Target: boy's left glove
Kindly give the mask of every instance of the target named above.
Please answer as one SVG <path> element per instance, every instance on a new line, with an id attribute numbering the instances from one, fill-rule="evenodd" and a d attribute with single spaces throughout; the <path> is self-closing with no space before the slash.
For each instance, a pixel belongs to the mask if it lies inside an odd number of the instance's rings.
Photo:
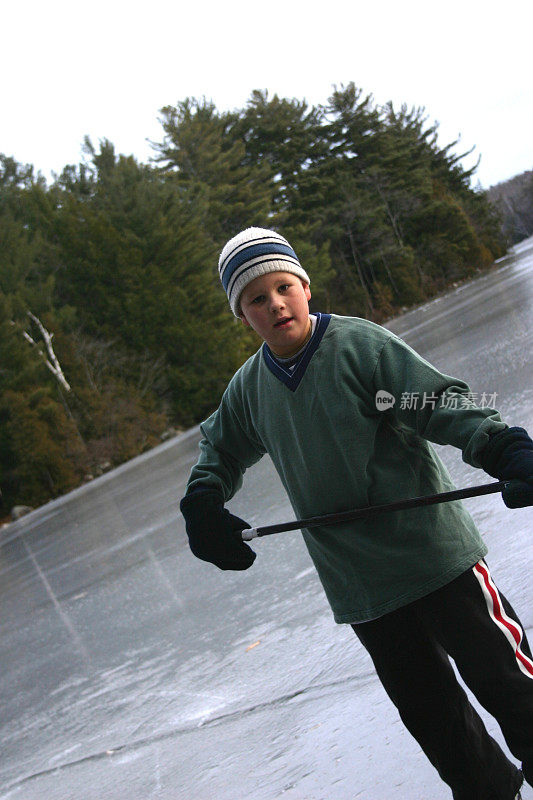
<path id="1" fill-rule="evenodd" d="M 501 480 L 510 480 L 509 485 L 502 491 L 502 499 L 509 508 L 515 508 L 533 505 L 533 441 L 522 427 L 510 427 L 492 436 L 480 456 L 480 461 L 483 468 L 488 474 Z"/>
<path id="2" fill-rule="evenodd" d="M 197 558 L 212 563 L 223 570 L 244 570 L 252 565 L 256 557 L 254 551 L 242 540 L 241 531 L 250 527 L 248 523 L 232 514 L 224 508 L 222 499 L 219 493 L 206 487 L 191 491 L 181 500 L 180 507 L 186 522 L 186 529 L 189 540 L 190 549 Z"/>

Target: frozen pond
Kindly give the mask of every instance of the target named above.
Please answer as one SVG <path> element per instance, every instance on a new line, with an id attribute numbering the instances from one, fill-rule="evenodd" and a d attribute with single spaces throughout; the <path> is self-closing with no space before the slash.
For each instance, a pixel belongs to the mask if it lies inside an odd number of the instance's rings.
<path id="1" fill-rule="evenodd" d="M 223 573 L 195 559 L 189 552 L 178 506 L 190 467 L 197 457 L 197 428 L 9 526 L 0 533 L 1 651 L 0 798 L 27 800 L 276 800 L 440 800 L 452 796 L 403 727 L 372 671 L 371 662 L 348 626 L 336 626 L 299 533 L 285 533 L 254 543 L 259 559 L 246 573 Z M 515 247 L 515 256 L 493 272 L 395 321 L 389 326 L 443 371 L 467 380 L 474 392 L 497 396 L 496 404 L 507 422 L 533 429 L 533 239 Z M 488 560 L 498 585 L 511 600 L 533 639 L 532 536 L 533 509 L 508 511 L 497 494 L 465 501 L 489 544 Z M 231 504 L 233 511 L 255 525 L 291 519 L 293 514 L 267 457 L 247 473 L 244 488 Z M 453 448 L 438 448 L 459 487 L 492 480 L 464 464 Z M 483 714 L 499 741 L 503 741 L 493 721 Z M 525 788 L 524 800 L 533 799 L 533 789 Z"/>

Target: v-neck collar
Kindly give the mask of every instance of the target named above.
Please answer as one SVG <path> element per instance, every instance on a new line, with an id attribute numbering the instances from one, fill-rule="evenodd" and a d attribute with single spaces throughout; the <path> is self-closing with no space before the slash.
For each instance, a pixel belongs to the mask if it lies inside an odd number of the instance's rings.
<path id="1" fill-rule="evenodd" d="M 286 385 L 290 390 L 294 392 L 298 386 L 304 375 L 311 358 L 317 349 L 326 330 L 331 319 L 331 314 L 326 314 L 318 312 L 314 312 L 317 319 L 315 330 L 293 369 L 283 366 L 275 357 L 266 343 L 263 343 L 262 349 L 264 362 L 273 375 Z"/>

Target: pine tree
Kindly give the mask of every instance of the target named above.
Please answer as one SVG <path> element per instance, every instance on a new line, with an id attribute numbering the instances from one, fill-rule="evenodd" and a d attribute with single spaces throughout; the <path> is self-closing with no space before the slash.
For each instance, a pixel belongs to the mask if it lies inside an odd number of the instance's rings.
<path id="1" fill-rule="evenodd" d="M 58 291 L 63 302 L 75 306 L 84 331 L 93 338 L 118 339 L 124 348 L 139 355 L 149 353 L 153 360 L 165 358 L 165 379 L 160 382 L 160 389 L 178 423 L 188 424 L 214 405 L 225 383 L 242 359 L 242 343 L 228 314 L 224 295 L 218 284 L 216 265 L 218 248 L 203 224 L 206 212 L 203 198 L 189 194 L 175 179 L 162 170 L 137 164 L 134 159 L 114 156 L 107 143 L 103 143 L 99 154 L 95 154 L 92 194 L 81 198 L 69 187 L 59 215 L 58 234 L 67 267 L 58 279 Z"/>
<path id="2" fill-rule="evenodd" d="M 283 213 L 294 201 L 299 189 L 299 180 L 302 174 L 318 157 L 323 148 L 320 127 L 323 114 L 321 109 L 315 107 L 309 108 L 305 101 L 281 99 L 276 95 L 269 99 L 267 90 L 262 92 L 255 90 L 252 94 L 244 110 L 235 115 L 230 129 L 232 136 L 243 140 L 246 152 L 245 163 L 252 166 L 268 165 L 274 188 L 272 199 L 272 208 L 277 218 L 283 217 Z"/>
<path id="3" fill-rule="evenodd" d="M 178 185 L 191 198 L 200 199 L 204 209 L 203 223 L 213 240 L 221 248 L 225 241 L 240 230 L 251 225 L 264 223 L 270 213 L 273 189 L 270 170 L 266 164 L 247 162 L 244 142 L 232 130 L 232 114 L 218 114 L 212 103 L 188 98 L 177 105 L 163 108 L 161 121 L 165 135 L 163 142 L 153 145 L 158 153 L 157 160 L 163 167 L 167 176 L 174 175 Z"/>

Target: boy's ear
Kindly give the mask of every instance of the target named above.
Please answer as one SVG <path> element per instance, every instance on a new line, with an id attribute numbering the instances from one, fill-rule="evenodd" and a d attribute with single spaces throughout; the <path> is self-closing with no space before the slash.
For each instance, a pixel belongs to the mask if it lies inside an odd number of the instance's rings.
<path id="1" fill-rule="evenodd" d="M 241 313 L 239 316 L 242 323 L 247 327 L 251 327 L 250 324 L 244 315 Z"/>
<path id="2" fill-rule="evenodd" d="M 303 285 L 306 298 L 309 301 L 311 298 L 311 293 L 309 284 L 302 280 Z"/>

